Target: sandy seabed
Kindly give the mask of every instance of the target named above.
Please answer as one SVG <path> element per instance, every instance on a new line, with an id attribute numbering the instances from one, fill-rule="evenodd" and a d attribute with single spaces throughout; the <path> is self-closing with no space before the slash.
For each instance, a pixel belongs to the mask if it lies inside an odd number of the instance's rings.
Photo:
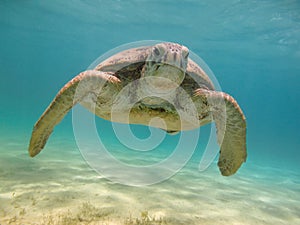
<path id="1" fill-rule="evenodd" d="M 161 183 L 143 187 L 132 187 L 114 183 L 102 177 L 90 168 L 85 162 L 78 151 L 68 151 L 63 154 L 55 150 L 53 145 L 47 151 L 36 158 L 30 159 L 25 151 L 1 151 L 0 156 L 0 224 L 131 224 L 162 224 L 237 225 L 270 224 L 274 225 L 291 224 L 300 224 L 300 177 L 296 172 L 256 166 L 248 162 L 236 175 L 229 177 L 222 177 L 214 163 L 209 169 L 203 172 L 198 172 L 198 162 L 192 161 L 173 177 Z M 11 143 L 10 149 L 16 144 Z"/>

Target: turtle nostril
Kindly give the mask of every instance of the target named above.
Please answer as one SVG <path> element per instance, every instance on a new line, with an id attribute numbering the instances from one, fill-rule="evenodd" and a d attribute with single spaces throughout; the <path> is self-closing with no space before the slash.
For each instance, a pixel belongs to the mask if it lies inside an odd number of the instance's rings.
<path id="1" fill-rule="evenodd" d="M 172 53 L 178 53 L 178 49 L 174 48 L 172 48 L 170 49 Z"/>

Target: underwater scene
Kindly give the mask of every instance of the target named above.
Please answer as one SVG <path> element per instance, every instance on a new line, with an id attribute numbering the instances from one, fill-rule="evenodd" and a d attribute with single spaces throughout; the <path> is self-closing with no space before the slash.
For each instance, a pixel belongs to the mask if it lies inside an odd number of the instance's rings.
<path id="1" fill-rule="evenodd" d="M 159 224 L 178 225 L 265 225 L 300 224 L 300 103 L 300 2 L 296 0 L 230 0 L 226 1 L 208 0 L 165 1 L 147 0 L 110 1 L 106 0 L 39 1 L 35 0 L 22 1 L 0 0 L 0 11 L 0 224 L 82 224 L 155 225 Z M 172 93 L 174 85 L 180 91 Z"/>

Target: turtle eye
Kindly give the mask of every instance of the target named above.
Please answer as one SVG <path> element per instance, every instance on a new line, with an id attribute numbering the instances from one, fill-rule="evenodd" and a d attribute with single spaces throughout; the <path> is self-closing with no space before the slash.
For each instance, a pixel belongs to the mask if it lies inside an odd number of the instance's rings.
<path id="1" fill-rule="evenodd" d="M 188 52 L 184 54 L 184 58 L 187 59 L 189 55 L 189 52 Z"/>
<path id="2" fill-rule="evenodd" d="M 189 51 L 182 51 L 182 56 L 186 59 L 187 59 L 189 55 Z"/>
<path id="3" fill-rule="evenodd" d="M 159 56 L 160 54 L 160 52 L 158 48 L 156 47 L 154 47 L 153 52 L 156 56 Z"/>
<path id="4" fill-rule="evenodd" d="M 183 58 L 186 59 L 188 58 L 189 54 L 189 49 L 187 47 L 183 46 L 182 45 L 181 53 Z"/>

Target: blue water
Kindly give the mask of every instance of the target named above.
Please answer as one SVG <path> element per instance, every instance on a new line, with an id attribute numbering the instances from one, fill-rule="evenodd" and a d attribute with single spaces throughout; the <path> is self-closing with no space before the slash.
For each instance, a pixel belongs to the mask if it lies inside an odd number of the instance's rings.
<path id="1" fill-rule="evenodd" d="M 257 1 L 253 0 L 205 1 L 79 1 L 17 1 L 1 0 L 0 5 L 0 75 L 0 223 L 34 223 L 53 211 L 53 221 L 57 210 L 67 210 L 78 201 L 93 201 L 92 197 L 87 197 L 93 190 L 90 185 L 85 196 L 83 190 L 75 192 L 78 180 L 69 176 L 91 177 L 96 179 L 80 180 L 80 185 L 97 184 L 95 193 L 101 195 L 105 189 L 112 200 L 102 201 L 101 206 L 107 205 L 116 211 L 105 218 L 110 224 L 122 224 L 129 216 L 145 218 L 138 213 L 144 210 L 154 214 L 159 211 L 169 224 L 300 224 L 300 141 L 299 137 L 300 93 L 300 2 L 295 0 L 278 1 L 272 0 Z M 55 130 L 41 154 L 35 159 L 28 158 L 27 150 L 33 125 L 62 86 L 80 72 L 85 70 L 99 56 L 117 46 L 140 40 L 164 40 L 183 44 L 202 58 L 214 73 L 223 91 L 229 93 L 237 100 L 247 119 L 247 139 L 248 159 L 235 176 L 225 179 L 218 173 L 216 162 L 206 171 L 200 173 L 197 169 L 205 144 L 200 141 L 196 151 L 190 163 L 182 172 L 159 185 L 132 189 L 126 186 L 112 184 L 106 179 L 97 179 L 97 173 L 89 168 L 80 154 L 72 131 L 72 113 L 68 114 Z M 99 133 L 103 132 L 104 143 L 111 147 L 112 154 L 117 154 L 127 162 L 134 156 L 127 148 L 116 142 L 110 122 L 97 119 Z M 176 138 L 171 136 L 159 148 L 158 157 L 164 157 L 170 152 Z M 139 138 L 146 138 L 150 131 L 143 127 L 132 127 Z M 59 204 L 55 199 L 62 193 L 72 196 Z M 41 196 L 45 186 L 49 195 L 43 204 Z M 197 206 L 199 202 L 209 203 L 205 211 Z M 181 195 L 170 195 L 179 188 L 186 191 Z M 28 205 L 30 198 L 39 200 Z M 92 214 L 90 222 L 99 218 Z M 248 208 L 253 216 L 246 216 Z M 132 205 L 132 209 L 126 209 L 126 204 Z M 61 192 L 54 192 L 59 185 Z M 254 201 L 258 193 L 264 193 Z M 210 218 L 203 216 L 213 212 Z M 127 199 L 136 199 L 135 204 Z M 206 131 L 204 127 L 203 136 L 205 140 Z M 175 207 L 167 210 L 171 204 Z M 241 188 L 234 192 L 235 187 Z M 138 199 L 145 201 L 144 205 Z M 94 202 L 95 207 L 101 207 Z"/>

